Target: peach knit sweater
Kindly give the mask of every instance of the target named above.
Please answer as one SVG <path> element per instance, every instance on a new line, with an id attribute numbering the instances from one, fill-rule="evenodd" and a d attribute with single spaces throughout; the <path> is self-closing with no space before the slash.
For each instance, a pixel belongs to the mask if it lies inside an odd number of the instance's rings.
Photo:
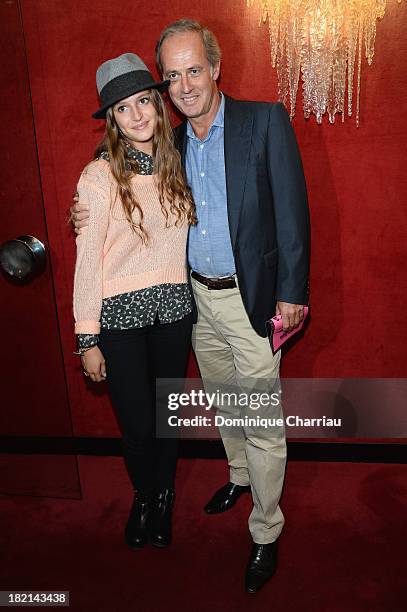
<path id="1" fill-rule="evenodd" d="M 75 334 L 98 334 L 100 330 L 100 318 L 103 298 L 166 283 L 187 283 L 186 252 L 188 225 L 186 221 L 176 227 L 174 223 L 175 219 L 169 212 L 169 227 L 165 227 L 165 219 L 160 206 L 155 175 L 135 175 L 132 179 L 132 187 L 144 214 L 143 225 L 149 236 L 149 243 L 145 246 L 138 235 L 133 232 L 126 218 L 119 199 L 113 207 L 116 185 L 107 161 L 102 159 L 91 162 L 82 172 L 78 185 L 79 201 L 89 207 L 89 224 L 76 238 L 77 254 L 74 282 L 74 302 Z"/>

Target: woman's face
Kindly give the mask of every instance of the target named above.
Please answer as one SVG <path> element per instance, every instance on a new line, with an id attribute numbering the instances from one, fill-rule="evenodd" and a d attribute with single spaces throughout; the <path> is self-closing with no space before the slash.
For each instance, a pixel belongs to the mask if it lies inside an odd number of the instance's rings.
<path id="1" fill-rule="evenodd" d="M 145 90 L 120 101 L 113 106 L 113 112 L 116 122 L 122 133 L 126 138 L 134 147 L 143 152 L 152 155 L 152 150 L 153 136 L 155 131 L 157 120 L 157 112 L 152 102 L 150 90 Z"/>

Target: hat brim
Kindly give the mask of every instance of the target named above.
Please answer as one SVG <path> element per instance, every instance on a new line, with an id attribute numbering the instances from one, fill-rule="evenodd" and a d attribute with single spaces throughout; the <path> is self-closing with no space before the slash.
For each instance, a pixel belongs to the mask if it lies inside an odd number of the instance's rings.
<path id="1" fill-rule="evenodd" d="M 109 101 L 109 103 L 104 105 L 97 110 L 97 111 L 91 115 L 95 119 L 105 119 L 107 111 L 111 106 L 124 99 L 141 91 L 152 89 L 156 89 L 161 92 L 165 91 L 168 87 L 170 83 L 169 79 L 164 81 L 158 82 L 144 83 L 137 87 L 133 86 L 129 86 L 127 90 L 121 91 L 117 96 L 113 96 Z"/>

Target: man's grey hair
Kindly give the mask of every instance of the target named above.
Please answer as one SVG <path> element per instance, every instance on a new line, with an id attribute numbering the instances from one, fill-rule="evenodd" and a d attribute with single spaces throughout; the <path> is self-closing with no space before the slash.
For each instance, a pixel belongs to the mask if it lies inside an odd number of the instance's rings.
<path id="1" fill-rule="evenodd" d="M 162 32 L 156 46 L 156 61 L 161 73 L 163 73 L 163 69 L 160 56 L 162 44 L 166 38 L 179 33 L 190 32 L 197 32 L 201 37 L 209 64 L 214 69 L 216 65 L 221 59 L 221 51 L 217 40 L 214 34 L 209 30 L 196 21 L 191 19 L 181 19 L 167 26 Z"/>

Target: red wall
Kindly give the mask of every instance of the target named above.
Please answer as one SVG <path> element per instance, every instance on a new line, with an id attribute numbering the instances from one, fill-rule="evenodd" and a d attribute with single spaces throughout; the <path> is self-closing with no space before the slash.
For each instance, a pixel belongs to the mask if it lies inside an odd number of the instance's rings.
<path id="1" fill-rule="evenodd" d="M 405 82 L 407 59 L 407 5 L 389 1 L 386 16 L 378 26 L 375 57 L 372 67 L 363 66 L 360 128 L 356 128 L 354 119 L 342 124 L 317 126 L 314 120 L 305 121 L 299 111 L 293 123 L 302 153 L 308 186 L 312 221 L 312 254 L 311 287 L 312 320 L 301 341 L 291 348 L 284 360 L 283 374 L 287 376 L 316 377 L 405 377 L 407 373 L 405 340 L 407 336 L 407 276 L 404 269 L 405 256 L 407 181 L 402 153 L 407 135 L 407 96 Z M 161 30 L 168 22 L 187 16 L 203 21 L 218 35 L 223 51 L 221 89 L 236 98 L 276 100 L 276 76 L 270 65 L 267 27 L 258 28 L 258 11 L 247 8 L 244 0 L 207 0 L 193 6 L 186 0 L 162 0 L 154 4 L 140 1 L 72 0 L 67 4 L 51 0 L 22 0 L 23 14 L 47 220 L 75 432 L 79 435 L 108 435 L 117 431 L 109 403 L 101 387 L 88 386 L 81 375 L 77 360 L 71 353 L 74 348 L 71 299 L 75 246 L 66 218 L 78 176 L 102 133 L 102 125 L 89 117 L 98 105 L 95 87 L 95 70 L 102 61 L 126 51 L 133 51 L 141 55 L 150 67 L 154 66 L 153 47 Z"/>

